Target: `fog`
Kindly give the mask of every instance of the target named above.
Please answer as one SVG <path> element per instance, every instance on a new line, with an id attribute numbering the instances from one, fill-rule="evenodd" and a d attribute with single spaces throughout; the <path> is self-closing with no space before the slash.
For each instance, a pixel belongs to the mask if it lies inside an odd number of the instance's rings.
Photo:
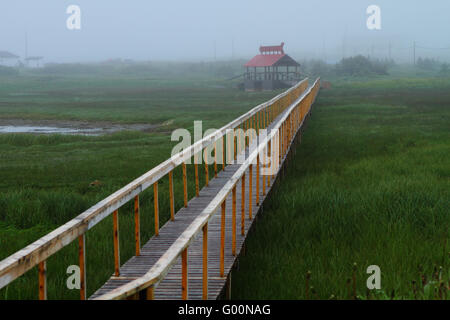
<path id="1" fill-rule="evenodd" d="M 433 57 L 443 61 L 450 61 L 450 0 L 425 1 L 421 0 L 324 0 L 320 1 L 288 0 L 229 0 L 225 1 L 207 0 L 122 1 L 102 0 L 3 0 L 0 5 L 0 51 L 6 50 L 20 56 L 43 56 L 45 62 L 72 62 L 101 61 L 109 59 L 206 61 L 248 58 L 257 53 L 259 45 L 270 45 L 285 42 L 285 51 L 296 59 L 321 58 L 333 63 L 345 56 L 360 54 L 381 58 L 391 57 L 399 61 L 411 62 L 413 53 L 413 42 L 416 41 L 416 57 Z M 366 8 L 373 3 L 381 8 L 381 30 L 368 30 Z M 65 24 L 70 15 L 66 13 L 67 6 L 77 4 L 81 9 L 81 30 L 69 30 Z"/>

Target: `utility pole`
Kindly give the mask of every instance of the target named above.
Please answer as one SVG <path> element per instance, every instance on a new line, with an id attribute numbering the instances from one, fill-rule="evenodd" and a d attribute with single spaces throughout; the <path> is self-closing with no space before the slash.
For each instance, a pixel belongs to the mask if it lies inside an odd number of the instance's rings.
<path id="1" fill-rule="evenodd" d="M 323 59 L 326 63 L 327 60 L 326 51 L 325 36 L 323 36 L 323 46 L 322 51 Z"/>
<path id="2" fill-rule="evenodd" d="M 27 32 L 25 32 L 25 64 L 28 66 L 28 40 Z"/>
<path id="3" fill-rule="evenodd" d="M 413 46 L 413 63 L 415 67 L 416 64 L 416 41 L 414 41 Z"/>
<path id="4" fill-rule="evenodd" d="M 234 37 L 232 40 L 232 60 L 234 60 Z"/>
<path id="5" fill-rule="evenodd" d="M 345 28 L 343 40 L 343 59 L 345 59 L 346 53 L 346 48 L 347 32 L 347 26 L 346 24 Z"/>
<path id="6" fill-rule="evenodd" d="M 392 48 L 391 42 L 389 40 L 389 60 L 392 60 L 391 52 Z"/>
<path id="7" fill-rule="evenodd" d="M 346 49 L 345 36 L 343 39 L 342 48 L 343 52 L 342 53 L 342 59 L 345 59 L 346 53 Z"/>

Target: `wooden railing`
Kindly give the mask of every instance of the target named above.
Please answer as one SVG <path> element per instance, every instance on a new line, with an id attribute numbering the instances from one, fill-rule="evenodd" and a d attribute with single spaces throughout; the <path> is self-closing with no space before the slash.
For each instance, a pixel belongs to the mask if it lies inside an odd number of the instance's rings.
<path id="1" fill-rule="evenodd" d="M 244 201 L 249 201 L 249 219 L 252 219 L 252 186 L 250 182 L 247 192 L 245 187 L 246 171 L 249 170 L 249 182 L 253 181 L 252 177 L 255 163 L 256 165 L 256 195 L 260 194 L 259 178 L 260 172 L 260 161 L 269 158 L 271 163 L 267 180 L 263 179 L 262 190 L 264 196 L 266 182 L 269 187 L 270 180 L 276 176 L 281 168 L 280 164 L 289 152 L 291 144 L 316 98 L 320 85 L 320 79 L 317 79 L 312 86 L 290 105 L 289 109 L 283 115 L 271 128 L 267 136 L 258 142 L 253 150 L 249 149 L 249 155 L 232 177 L 227 182 L 205 209 L 201 212 L 189 226 L 145 275 L 105 294 L 96 299 L 113 299 L 140 298 L 153 299 L 155 286 L 163 279 L 180 256 L 182 260 L 182 276 L 181 283 L 182 299 L 187 299 L 188 277 L 188 260 L 187 255 L 189 246 L 196 236 L 202 231 L 203 241 L 203 274 L 202 278 L 203 288 L 203 299 L 207 299 L 208 267 L 207 262 L 208 248 L 207 244 L 208 234 L 208 222 L 217 210 L 221 209 L 220 277 L 224 277 L 225 227 L 225 206 L 228 195 L 232 192 L 232 254 L 236 256 L 236 190 L 238 181 L 242 181 L 242 206 L 244 208 Z M 244 226 L 245 213 L 242 208 L 240 225 Z M 244 235 L 244 227 L 240 233 Z M 278 165 L 273 165 L 274 161 Z"/>
<path id="2" fill-rule="evenodd" d="M 153 184 L 154 198 L 155 236 L 159 231 L 159 224 L 158 181 L 167 175 L 169 180 L 170 216 L 173 221 L 175 212 L 173 170 L 181 165 L 183 172 L 183 182 L 184 206 L 188 205 L 186 162 L 210 146 L 215 152 L 214 169 L 216 176 L 218 171 L 217 160 L 217 144 L 222 143 L 224 146 L 225 136 L 229 131 L 252 128 L 257 131 L 266 128 L 270 123 L 296 100 L 308 88 L 308 80 L 306 79 L 270 100 L 259 105 L 215 132 L 196 142 L 109 196 L 70 221 L 0 262 L 0 289 L 4 287 L 34 267 L 38 266 L 39 290 L 39 299 L 47 299 L 47 271 L 46 260 L 51 256 L 74 241 L 78 239 L 79 253 L 80 279 L 80 299 L 86 299 L 86 252 L 85 238 L 86 232 L 110 215 L 113 214 L 115 275 L 119 275 L 119 259 L 118 210 L 130 201 L 134 202 L 135 237 L 136 255 L 140 255 L 140 216 L 139 195 Z M 233 133 L 232 150 L 235 159 L 240 150 L 237 150 L 237 138 Z M 199 190 L 198 165 L 194 163 L 195 171 L 196 196 Z M 205 164 L 206 185 L 208 182 L 208 164 Z M 225 167 L 225 154 L 222 154 L 223 160 L 222 171 Z M 250 142 L 244 139 L 247 146 Z"/>

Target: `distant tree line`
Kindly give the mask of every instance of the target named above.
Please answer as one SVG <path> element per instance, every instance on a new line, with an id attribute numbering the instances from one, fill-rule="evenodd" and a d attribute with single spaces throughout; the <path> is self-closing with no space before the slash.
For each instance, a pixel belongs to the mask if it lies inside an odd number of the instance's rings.
<path id="1" fill-rule="evenodd" d="M 430 71 L 435 70 L 439 68 L 441 64 L 436 60 L 431 58 L 425 58 L 419 57 L 416 63 L 418 68 L 424 70 L 426 70 Z"/>
<path id="2" fill-rule="evenodd" d="M 302 61 L 302 69 L 307 75 L 312 77 L 319 76 L 325 77 L 336 76 L 349 76 L 356 77 L 376 75 L 387 75 L 391 67 L 395 66 L 395 61 L 388 59 L 372 59 L 358 54 L 357 56 L 345 58 L 335 64 L 329 64 L 322 60 L 308 60 Z M 450 76 L 450 64 L 446 63 L 442 63 L 437 60 L 430 58 L 420 58 L 416 62 L 416 67 L 418 71 L 432 72 L 436 75 L 441 76 Z"/>
<path id="3" fill-rule="evenodd" d="M 450 64 L 446 63 L 441 63 L 437 60 L 432 58 L 425 58 L 419 57 L 416 63 L 418 68 L 424 71 L 437 72 L 438 72 L 438 75 L 443 76 L 450 76 Z"/>
<path id="4" fill-rule="evenodd" d="M 357 56 L 345 58 L 335 64 L 328 64 L 322 60 L 313 60 L 305 61 L 301 64 L 306 73 L 312 76 L 359 76 L 382 75 L 388 75 L 388 69 L 396 63 L 392 60 L 386 59 L 385 60 L 373 59 L 360 55 Z"/>
<path id="5" fill-rule="evenodd" d="M 378 60 L 373 60 L 361 55 L 356 56 L 342 59 L 335 67 L 337 75 L 348 76 L 357 76 L 380 75 L 388 75 L 388 68 L 393 63 L 385 59 L 384 61 Z"/>
<path id="6" fill-rule="evenodd" d="M 122 59 L 115 59 L 99 63 L 49 63 L 40 68 L 32 68 L 0 66 L 0 76 L 16 76 L 22 74 L 51 75 L 58 76 L 85 76 L 89 75 L 112 76 L 122 75 L 153 78 L 180 77 L 212 77 L 224 79 L 231 79 L 244 73 L 245 60 L 194 62 L 169 62 L 137 61 Z M 387 75 L 391 67 L 395 66 L 395 61 L 387 59 L 373 59 L 360 55 L 345 58 L 335 64 L 329 64 L 322 60 L 316 59 L 300 61 L 302 73 L 306 76 L 314 77 L 318 76 L 327 77 L 339 76 L 350 77 L 361 77 L 375 75 Z M 450 76 L 450 64 L 440 62 L 434 59 L 420 57 L 416 62 L 416 70 L 429 73 L 433 72 L 436 75 L 445 77 Z"/>
<path id="7" fill-rule="evenodd" d="M 150 61 L 135 61 L 129 60 L 115 59 L 99 63 L 48 63 L 40 68 L 23 69 L 26 73 L 30 74 L 63 76 L 68 75 L 72 76 L 83 75 L 97 75 L 106 76 L 121 75 L 158 78 L 161 77 L 191 76 L 196 77 L 210 76 L 222 78 L 230 78 L 244 73 L 243 66 L 246 61 L 243 60 L 206 62 L 166 62 L 160 61 L 156 62 Z M 4 67 L 0 65 L 0 75 L 9 75 L 16 74 L 23 68 Z"/>

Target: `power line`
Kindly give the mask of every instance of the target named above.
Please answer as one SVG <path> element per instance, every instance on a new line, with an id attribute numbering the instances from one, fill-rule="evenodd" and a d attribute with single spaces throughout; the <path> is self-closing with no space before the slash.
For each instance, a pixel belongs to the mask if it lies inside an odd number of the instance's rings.
<path id="1" fill-rule="evenodd" d="M 396 47 L 392 46 L 392 50 L 393 49 L 408 50 L 413 49 L 413 46 L 405 47 Z"/>
<path id="2" fill-rule="evenodd" d="M 421 46 L 417 46 L 417 48 L 425 49 L 430 50 L 450 50 L 450 47 L 438 48 L 427 47 Z"/>

